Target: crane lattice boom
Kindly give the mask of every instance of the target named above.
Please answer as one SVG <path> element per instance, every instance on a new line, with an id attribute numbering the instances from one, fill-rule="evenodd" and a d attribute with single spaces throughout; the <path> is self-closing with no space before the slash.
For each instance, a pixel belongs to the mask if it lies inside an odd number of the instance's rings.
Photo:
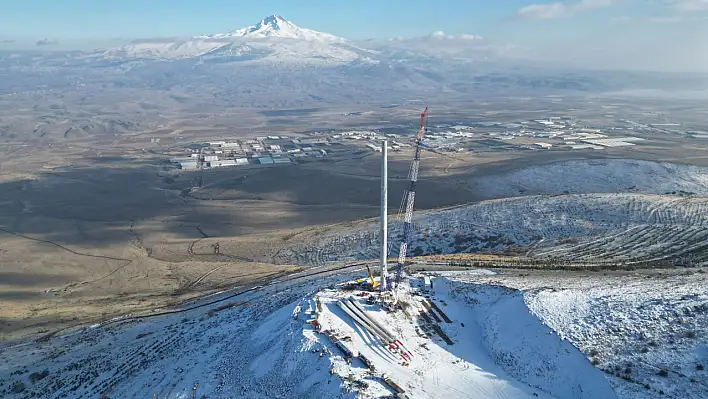
<path id="1" fill-rule="evenodd" d="M 423 146 L 422 141 L 427 121 L 428 113 L 428 106 L 422 113 L 420 119 L 420 126 L 416 138 L 415 155 L 409 173 L 410 186 L 408 191 L 404 193 L 405 199 L 405 211 L 403 229 L 403 237 L 400 246 L 396 270 L 396 285 L 400 283 L 405 262 L 408 244 L 410 239 L 412 219 L 415 197 L 415 190 L 417 182 L 419 165 L 420 165 L 420 154 Z"/>

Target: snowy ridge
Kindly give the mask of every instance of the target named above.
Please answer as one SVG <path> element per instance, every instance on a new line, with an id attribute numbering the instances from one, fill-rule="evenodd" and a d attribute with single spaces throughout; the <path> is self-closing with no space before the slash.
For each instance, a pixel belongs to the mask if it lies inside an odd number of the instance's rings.
<path id="1" fill-rule="evenodd" d="M 333 280 L 320 277 L 313 282 L 283 284 L 239 296 L 236 302 L 226 301 L 214 306 L 157 318 L 124 322 L 104 327 L 90 328 L 37 345 L 32 343 L 0 350 L 0 381 L 3 390 L 14 381 L 27 387 L 24 392 L 3 392 L 2 398 L 15 399 L 26 398 L 30 390 L 42 398 L 95 398 L 104 395 L 117 398 L 143 397 L 180 398 L 202 397 L 295 398 L 355 398 L 352 393 L 344 391 L 342 380 L 328 372 L 332 364 L 328 356 L 319 356 L 325 348 L 314 336 L 311 328 L 298 315 L 310 307 L 306 297 L 320 284 L 328 284 Z M 51 376 L 31 383 L 27 373 L 18 379 L 10 375 L 15 368 L 25 368 L 38 372 L 47 369 Z M 219 311 L 212 308 L 233 303 Z"/>
<path id="2" fill-rule="evenodd" d="M 589 161 L 570 161 L 532 167 L 496 176 L 485 176 L 469 183 L 470 189 L 493 198 L 515 197 L 481 202 L 477 204 L 441 211 L 419 212 L 414 214 L 414 231 L 408 249 L 410 255 L 466 253 L 501 253 L 511 249 L 531 256 L 563 258 L 579 261 L 606 260 L 686 260 L 698 263 L 708 263 L 708 253 L 702 250 L 704 241 L 708 238 L 708 199 L 699 195 L 708 196 L 708 169 L 692 166 L 629 160 L 593 160 Z M 315 244 L 283 249 L 275 261 L 315 264 L 337 259 L 371 259 L 377 256 L 378 229 L 373 222 L 345 232 L 334 231 L 324 236 L 317 236 Z M 390 228 L 389 242 L 398 242 L 402 233 L 401 222 L 392 222 Z M 563 194 L 591 192 L 638 192 L 622 194 Z M 392 247 L 392 257 L 396 254 L 397 247 Z M 638 193 L 667 194 L 650 195 Z"/>
<path id="3" fill-rule="evenodd" d="M 521 381 L 545 391 L 557 398 L 614 398 L 615 394 L 600 372 L 569 342 L 551 331 L 549 327 L 539 323 L 539 319 L 530 311 L 524 302 L 523 292 L 510 290 L 503 287 L 472 284 L 458 281 L 447 281 L 440 278 L 439 283 L 446 283 L 458 296 L 462 296 L 468 303 L 484 305 L 479 316 L 482 320 L 484 342 L 494 360 L 511 375 Z"/>
<path id="4" fill-rule="evenodd" d="M 566 258 L 575 261 L 630 261 L 671 259 L 677 261 L 684 259 L 699 264 L 708 262 L 708 254 L 703 249 L 708 238 L 708 199 L 634 194 L 585 194 L 587 195 L 541 196 L 523 197 L 483 202 L 478 204 L 441 211 L 421 213 L 414 217 L 414 229 L 408 251 L 411 256 L 460 253 L 501 253 L 510 249 L 536 257 Z M 378 231 L 376 223 L 367 223 L 340 235 L 333 232 L 319 239 L 314 245 L 292 247 L 280 252 L 278 260 L 317 263 L 337 259 L 371 259 L 377 256 Z M 389 242 L 398 242 L 402 234 L 401 222 L 394 222 L 389 229 Z M 397 249 L 392 248 L 392 257 Z"/>
<path id="5" fill-rule="evenodd" d="M 134 58 L 157 59 L 186 59 L 200 56 L 208 53 L 220 48 L 229 46 L 229 44 L 223 42 L 204 40 L 185 40 L 187 41 L 163 42 L 145 42 L 132 44 L 103 51 L 100 55 L 107 58 Z"/>

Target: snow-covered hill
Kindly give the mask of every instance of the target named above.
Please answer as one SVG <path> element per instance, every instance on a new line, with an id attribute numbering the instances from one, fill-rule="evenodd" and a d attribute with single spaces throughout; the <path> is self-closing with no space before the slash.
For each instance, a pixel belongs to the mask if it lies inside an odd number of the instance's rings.
<path id="1" fill-rule="evenodd" d="M 449 398 L 613 398 L 614 394 L 601 372 L 593 367 L 581 352 L 554 334 L 527 310 L 518 291 L 492 287 L 468 290 L 461 284 L 449 284 L 443 279 L 436 279 L 436 299 L 455 322 L 438 325 L 455 343 L 448 345 L 435 336 L 421 334 L 423 317 L 404 317 L 403 313 L 389 314 L 379 307 L 361 302 L 371 316 L 385 322 L 415 353 L 407 366 L 336 306 L 336 296 L 350 293 L 323 288 L 352 275 L 335 275 L 328 278 L 313 276 L 304 281 L 274 284 L 234 297 L 206 306 L 174 314 L 97 326 L 72 334 L 0 349 L 0 394 L 7 399 L 34 398 L 154 397 L 169 398 L 205 397 L 282 398 L 382 398 L 392 394 L 391 387 L 384 382 L 387 377 L 399 384 L 410 399 Z M 348 358 L 326 332 L 342 336 L 345 345 L 368 357 L 374 368 L 369 368 L 358 358 Z M 312 323 L 314 318 L 324 327 L 318 333 Z M 511 320 L 522 320 L 522 328 Z"/>
<path id="2" fill-rule="evenodd" d="M 406 300 L 408 310 L 399 312 L 385 312 L 379 305 L 362 303 L 367 315 L 390 329 L 412 353 L 412 360 L 406 364 L 396 361 L 395 354 L 382 350 L 379 339 L 358 324 L 337 306 L 337 301 L 352 294 L 338 290 L 322 290 L 316 297 L 322 308 L 315 316 L 324 331 L 328 330 L 349 338 L 345 344 L 348 349 L 367 358 L 378 372 L 383 372 L 406 391 L 405 396 L 411 398 L 579 398 L 615 398 L 614 393 L 602 373 L 593 367 L 586 357 L 567 341 L 561 339 L 531 313 L 524 303 L 522 293 L 501 287 L 474 285 L 439 278 L 434 281 L 434 300 L 449 318 L 450 324 L 439 320 L 436 326 L 452 341 L 451 345 L 430 329 L 432 320 L 418 315 L 427 314 L 419 296 L 415 295 Z M 369 370 L 361 367 L 358 359 L 348 363 L 335 356 L 332 370 L 344 379 L 363 380 L 368 384 L 360 388 L 359 397 L 370 398 L 389 397 L 391 389 L 369 377 Z"/>
<path id="3" fill-rule="evenodd" d="M 705 243 L 708 238 L 708 199 L 634 194 L 585 194 L 587 195 L 532 196 L 482 202 L 478 204 L 440 211 L 421 213 L 414 217 L 414 230 L 408 248 L 409 256 L 462 253 L 504 253 L 511 250 L 515 253 L 544 258 L 569 259 L 575 262 L 588 262 L 615 261 L 630 262 L 671 260 L 696 264 L 706 264 L 708 257 Z M 326 233 L 318 232 L 318 237 L 308 244 L 301 244 L 280 250 L 277 260 L 281 262 L 319 263 L 337 259 L 373 259 L 377 257 L 379 236 L 377 223 L 371 222 L 341 231 L 336 229 Z M 403 227 L 397 220 L 389 226 L 389 242 L 399 243 Z M 396 255 L 397 247 L 391 246 L 391 257 Z"/>
<path id="4" fill-rule="evenodd" d="M 417 212 L 413 220 L 415 229 L 408 250 L 411 255 L 466 253 L 502 253 L 509 250 L 531 256 L 573 259 L 577 261 L 607 261 L 672 260 L 702 264 L 708 262 L 708 253 L 703 246 L 708 234 L 708 169 L 694 166 L 629 160 L 588 160 L 560 162 L 496 175 L 479 177 L 468 182 L 470 189 L 488 198 L 503 198 L 441 211 Z M 319 263 L 336 259 L 368 259 L 377 257 L 378 229 L 375 221 L 342 231 L 335 229 L 326 234 L 320 232 L 312 241 L 280 250 L 276 261 L 284 263 Z M 390 222 L 389 243 L 397 243 L 402 233 L 400 220 Z M 418 189 L 425 190 L 425 181 L 420 181 Z M 391 246 L 392 254 L 396 254 L 398 247 Z"/>

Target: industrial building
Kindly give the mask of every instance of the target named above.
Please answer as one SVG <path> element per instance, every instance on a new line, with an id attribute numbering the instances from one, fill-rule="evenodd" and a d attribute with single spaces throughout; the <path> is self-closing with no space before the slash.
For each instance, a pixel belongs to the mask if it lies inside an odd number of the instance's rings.
<path id="1" fill-rule="evenodd" d="M 291 163 L 291 160 L 289 158 L 285 157 L 274 157 L 273 159 L 272 157 L 273 163 L 278 164 L 287 164 Z"/>
<path id="2" fill-rule="evenodd" d="M 198 163 L 195 161 L 189 161 L 187 162 L 180 162 L 179 165 L 180 169 L 189 170 L 194 170 L 198 169 Z"/>

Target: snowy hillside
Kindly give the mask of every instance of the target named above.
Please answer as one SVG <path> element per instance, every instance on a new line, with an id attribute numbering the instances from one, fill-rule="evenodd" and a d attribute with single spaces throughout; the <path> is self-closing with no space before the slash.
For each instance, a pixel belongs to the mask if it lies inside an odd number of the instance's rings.
<path id="1" fill-rule="evenodd" d="M 524 291 L 524 301 L 532 313 L 561 337 L 573 343 L 604 373 L 619 398 L 653 399 L 658 397 L 681 398 L 704 398 L 708 396 L 707 374 L 708 358 L 708 296 L 705 291 L 708 278 L 705 273 L 676 271 L 627 275 L 579 274 L 533 273 L 486 276 L 457 273 L 450 277 L 454 280 L 477 285 L 481 290 L 489 282 Z"/>
<path id="2" fill-rule="evenodd" d="M 229 45 L 227 42 L 201 40 L 167 41 L 158 41 L 140 42 L 106 50 L 99 54 L 107 58 L 135 58 L 158 59 L 181 59 L 197 57 L 208 53 L 216 49 Z"/>
<path id="3" fill-rule="evenodd" d="M 607 193 L 630 192 L 653 194 L 693 194 L 708 196 L 708 168 L 695 166 L 637 160 L 614 159 L 604 160 L 582 160 L 566 161 L 531 167 L 508 173 L 480 177 L 470 182 L 470 188 L 491 198 L 515 197 L 521 195 L 529 195 L 581 193 Z"/>
<path id="4" fill-rule="evenodd" d="M 614 288 L 607 282 L 590 287 L 586 284 L 579 284 L 567 290 L 543 289 L 527 294 L 527 301 L 532 310 L 549 326 L 593 357 L 593 361 L 618 379 L 634 383 L 625 384 L 614 381 L 620 396 L 653 397 L 661 390 L 670 397 L 702 397 L 708 390 L 705 373 L 699 368 L 708 358 L 708 344 L 706 340 L 708 321 L 708 298 L 690 277 L 672 277 L 661 286 L 645 281 L 635 280 Z M 663 375 L 662 370 L 666 370 L 668 375 Z M 636 390 L 643 394 L 637 395 Z"/>
<path id="5" fill-rule="evenodd" d="M 432 321 L 442 310 L 434 314 L 420 307 L 420 315 L 407 316 L 402 312 L 389 313 L 361 299 L 355 299 L 362 311 L 389 327 L 413 354 L 407 361 L 373 336 L 336 304 L 353 293 L 324 287 L 351 277 L 342 274 L 330 277 L 314 276 L 298 282 L 278 283 L 235 296 L 222 294 L 223 301 L 206 305 L 212 298 L 198 302 L 206 306 L 175 314 L 98 326 L 69 335 L 0 349 L 0 393 L 7 399 L 58 397 L 70 398 L 117 397 L 149 397 L 182 398 L 190 397 L 307 398 L 379 398 L 394 394 L 394 384 L 410 398 L 614 398 L 614 394 L 603 374 L 591 365 L 583 354 L 543 325 L 525 306 L 519 291 L 437 279 L 434 300 L 450 319 L 450 323 Z M 410 304 L 426 302 L 426 298 L 411 295 Z M 453 344 L 447 343 L 430 330 L 441 331 Z"/>
<path id="6" fill-rule="evenodd" d="M 570 161 L 532 167 L 509 173 L 479 177 L 469 182 L 470 188 L 489 198 L 515 197 L 444 210 L 414 213 L 414 232 L 408 248 L 409 255 L 468 253 L 503 253 L 507 251 L 529 256 L 571 259 L 578 262 L 664 260 L 702 264 L 708 262 L 708 250 L 703 243 L 708 237 L 708 188 L 708 169 L 693 166 L 630 160 L 593 160 L 589 161 Z M 296 245 L 280 251 L 276 262 L 316 264 L 336 259 L 369 259 L 377 257 L 378 227 L 374 221 L 346 231 L 333 230 L 315 237 L 313 243 Z M 390 220 L 389 243 L 398 243 L 402 232 L 400 220 Z M 397 246 L 391 246 L 392 256 L 397 253 Z M 424 191 L 425 180 L 418 185 Z"/>
<path id="7" fill-rule="evenodd" d="M 326 347 L 308 335 L 309 326 L 296 316 L 302 309 L 305 297 L 317 289 L 318 284 L 327 284 L 329 279 L 318 276 L 318 280 L 276 284 L 231 298 L 226 294 L 220 295 L 222 302 L 173 315 L 98 326 L 45 342 L 40 342 L 0 349 L 0 398 L 97 398 L 104 394 L 111 398 L 189 398 L 193 397 L 304 398 L 355 398 L 343 391 L 343 381 L 329 372 L 331 365 L 329 357 L 320 355 Z M 217 298 L 209 297 L 195 305 L 212 302 Z"/>
<path id="8" fill-rule="evenodd" d="M 460 253 L 503 253 L 508 250 L 535 257 L 548 257 L 568 259 L 578 262 L 621 261 L 630 262 L 668 260 L 702 264 L 708 262 L 705 241 L 708 237 L 708 199 L 634 194 L 584 194 L 586 195 L 534 196 L 482 202 L 478 204 L 440 211 L 421 213 L 414 217 L 414 229 L 408 251 L 411 256 Z M 336 259 L 372 259 L 377 257 L 378 227 L 374 221 L 346 231 L 332 231 L 317 237 L 312 244 L 295 246 L 279 251 L 278 262 L 318 263 Z M 402 233 L 401 222 L 393 222 L 389 229 L 389 242 L 399 242 Z M 394 245 L 390 252 L 395 256 L 397 249 Z"/>

